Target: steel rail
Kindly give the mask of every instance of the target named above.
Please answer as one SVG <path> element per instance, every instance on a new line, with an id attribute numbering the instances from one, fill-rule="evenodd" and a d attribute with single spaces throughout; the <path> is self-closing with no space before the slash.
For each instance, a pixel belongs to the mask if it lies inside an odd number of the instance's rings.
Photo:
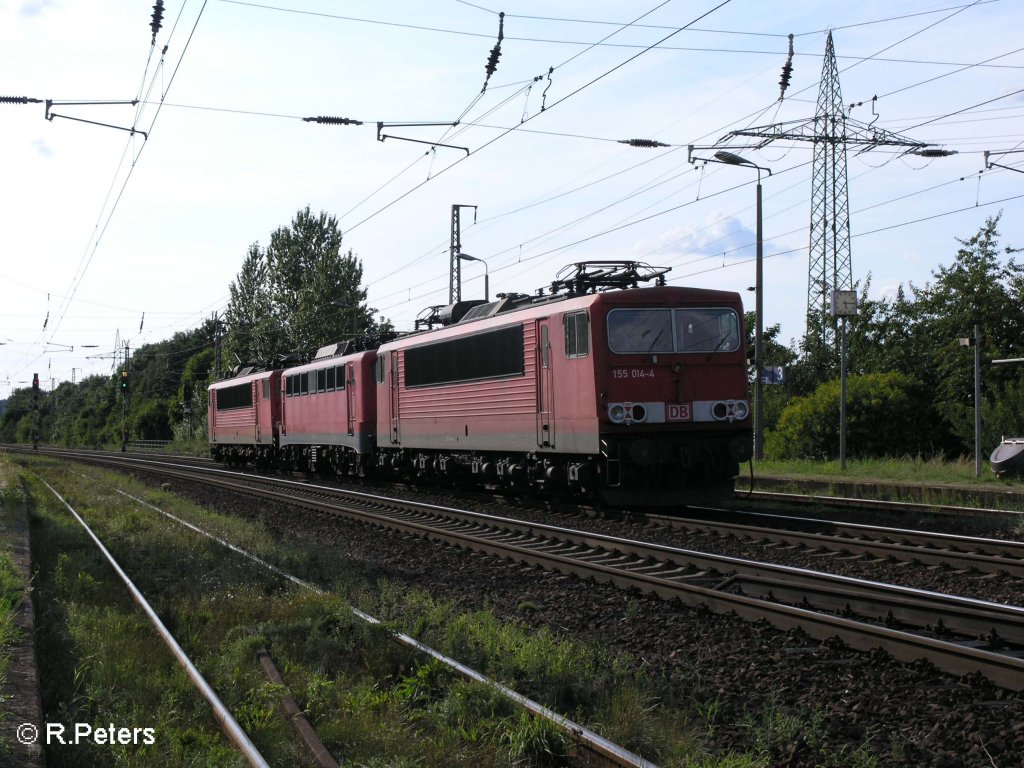
<path id="1" fill-rule="evenodd" d="M 155 466 L 147 462 L 153 471 L 256 495 L 286 504 L 297 504 L 332 514 L 341 513 L 379 527 L 390 528 L 455 544 L 473 550 L 592 578 L 624 588 L 636 588 L 693 606 L 704 605 L 716 613 L 735 613 L 748 620 L 767 619 L 781 629 L 801 628 L 809 635 L 821 640 L 838 636 L 854 649 L 867 650 L 880 646 L 896 659 L 910 661 L 926 658 L 941 669 L 956 674 L 980 672 L 997 684 L 1013 690 L 1024 690 L 1024 661 L 1015 657 L 870 624 L 701 586 L 645 573 L 625 571 L 604 563 L 573 559 L 557 553 L 539 551 L 512 543 L 484 539 L 454 530 L 443 530 L 418 522 L 380 515 L 384 507 L 396 504 L 418 512 L 429 510 L 430 514 L 441 512 L 476 518 L 485 517 L 479 514 L 358 492 L 217 470 L 206 470 L 202 479 L 162 464 Z M 254 488 L 251 483 L 271 484 L 345 496 L 350 500 L 342 507 L 339 503 L 308 498 L 300 499 L 281 491 Z M 967 601 L 1001 611 L 1014 608 L 984 601 Z M 541 524 L 508 521 L 540 530 Z M 232 479 L 208 476 L 230 475 Z M 118 463 L 108 459 L 102 463 Z M 239 484 L 243 479 L 251 485 Z"/>
<path id="2" fill-rule="evenodd" d="M 770 501 L 782 501 L 806 504 L 820 504 L 837 507 L 860 507 L 888 511 L 916 511 L 924 513 L 950 515 L 969 517 L 1002 516 L 1020 519 L 1024 512 L 1015 510 L 910 502 L 822 495 L 753 490 L 738 488 L 734 492 L 735 498 L 742 500 L 760 499 Z"/>
<path id="3" fill-rule="evenodd" d="M 820 530 L 800 530 L 762 526 L 708 519 L 648 515 L 647 519 L 678 529 L 695 529 L 717 534 L 795 544 L 884 558 L 891 557 L 900 560 L 916 560 L 924 564 L 944 564 L 954 568 L 972 568 L 989 573 L 1003 572 L 1015 577 L 1024 578 L 1024 543 L 1004 540 L 838 522 L 722 510 L 708 510 L 712 512 L 738 516 L 756 516 L 776 520 L 785 525 L 795 524 Z"/>
<path id="4" fill-rule="evenodd" d="M 975 637 L 990 633 L 1008 642 L 1024 645 L 1024 608 L 770 563 L 766 563 L 530 522 L 487 516 L 461 510 L 446 510 L 432 514 L 462 518 L 465 526 L 461 533 L 576 559 L 585 559 L 625 570 L 681 581 L 708 580 L 708 574 L 682 572 L 681 565 L 721 574 L 732 573 L 728 586 L 758 593 L 777 600 L 782 593 L 791 595 L 794 602 L 810 604 L 821 610 L 850 610 L 859 614 L 921 627 L 937 625 L 946 631 Z M 506 531 L 515 532 L 520 538 L 507 538 Z M 426 525 L 431 515 L 420 512 Z M 540 533 L 549 538 L 533 539 Z"/>
<path id="5" fill-rule="evenodd" d="M 802 526 L 803 530 L 799 530 L 720 520 L 641 513 L 630 515 L 636 519 L 656 521 L 676 529 L 686 528 L 786 543 L 882 558 L 890 557 L 903 561 L 914 560 L 927 565 L 946 565 L 955 569 L 974 569 L 987 573 L 1005 573 L 1013 577 L 1024 578 L 1024 542 L 903 529 L 891 527 L 775 515 L 739 510 L 729 510 L 706 507 L 688 507 L 692 510 L 706 510 L 713 514 L 776 521 L 788 526 L 795 524 Z M 865 505 L 878 505 L 891 510 L 915 507 L 901 502 L 873 502 L 869 500 L 849 500 L 848 503 L 863 501 Z"/>
<path id="6" fill-rule="evenodd" d="M 1024 661 L 1015 657 L 885 627 L 719 590 L 648 574 L 624 570 L 602 563 L 575 559 L 558 553 L 538 551 L 518 544 L 485 539 L 455 530 L 444 530 L 422 523 L 381 514 L 389 504 L 402 504 L 418 511 L 427 508 L 434 512 L 446 509 L 433 505 L 404 501 L 347 490 L 340 493 L 353 498 L 342 507 L 339 502 L 296 497 L 286 492 L 238 484 L 238 479 L 267 484 L 271 479 L 214 470 L 214 474 L 234 475 L 234 479 L 216 477 L 201 481 L 231 490 L 250 493 L 285 504 L 300 505 L 331 514 L 343 514 L 378 527 L 394 529 L 504 558 L 591 578 L 626 589 L 637 588 L 668 600 L 677 599 L 689 606 L 705 605 L 713 612 L 723 614 L 734 613 L 750 621 L 766 619 L 781 629 L 800 628 L 810 636 L 823 641 L 837 635 L 852 648 L 867 650 L 880 647 L 898 660 L 910 662 L 925 658 L 942 670 L 955 674 L 981 673 L 998 685 L 1013 690 L 1024 690 Z M 273 484 L 339 494 L 337 489 L 276 479 Z M 1013 607 L 958 598 L 977 605 L 992 606 L 993 610 L 1014 612 Z M 509 521 L 539 530 L 543 525 Z M 472 517 L 480 515 L 459 510 L 445 510 Z"/>
<path id="7" fill-rule="evenodd" d="M 1024 542 L 1011 539 L 1000 539 L 870 524 L 740 510 L 709 507 L 691 507 L 690 509 L 707 512 L 712 515 L 730 517 L 790 525 L 796 524 L 811 532 L 819 531 L 844 536 L 859 538 L 876 537 L 941 549 L 983 552 L 1011 558 L 1024 558 Z M 720 520 L 713 518 L 685 518 L 663 515 L 653 515 L 648 518 L 660 522 L 679 521 L 684 524 L 717 524 Z M 728 520 L 720 521 L 728 525 Z"/>
<path id="8" fill-rule="evenodd" d="M 488 678 L 481 673 L 447 656 L 404 633 L 396 632 L 390 635 L 398 643 L 421 652 L 437 660 L 463 677 L 492 687 L 533 714 L 551 721 L 584 747 L 624 768 L 658 768 L 655 764 L 636 754 L 608 740 L 583 726 L 502 684 Z M 321 595 L 325 594 L 324 590 L 285 571 L 240 547 L 229 542 L 144 500 L 119 490 L 121 494 L 226 547 L 302 587 Z M 373 616 L 353 607 L 352 611 L 357 617 L 370 624 L 380 625 L 381 621 Z"/>
<path id="9" fill-rule="evenodd" d="M 703 530 L 713 534 L 725 534 L 849 553 L 853 554 L 948 566 L 955 569 L 974 569 L 987 573 L 1005 573 L 1013 577 L 1024 578 L 1024 542 L 921 531 L 888 527 L 706 507 L 689 507 L 696 510 L 705 510 L 713 514 L 753 518 L 757 520 L 776 520 L 786 525 L 798 524 L 806 530 L 785 529 L 718 520 L 643 513 L 629 514 L 632 519 L 654 521 L 675 528 Z M 162 461 L 150 455 L 122 457 L 144 464 Z M 221 470 L 250 477 L 260 477 L 235 470 Z M 178 466 L 210 466 L 208 461 Z M 883 502 L 892 505 L 901 505 L 896 502 Z"/>
<path id="10" fill-rule="evenodd" d="M 143 595 L 102 542 L 76 510 L 46 481 L 42 479 L 43 483 L 69 511 L 90 537 L 128 589 L 133 599 L 142 609 L 154 626 L 166 645 L 211 707 L 214 715 L 227 737 L 242 753 L 253 768 L 269 768 L 269 764 L 261 754 L 224 704 L 181 647 Z"/>

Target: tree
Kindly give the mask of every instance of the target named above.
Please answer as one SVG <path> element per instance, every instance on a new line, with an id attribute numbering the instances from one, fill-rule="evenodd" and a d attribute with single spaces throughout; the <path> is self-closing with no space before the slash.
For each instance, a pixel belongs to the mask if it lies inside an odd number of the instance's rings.
<path id="1" fill-rule="evenodd" d="M 314 217 L 308 206 L 296 214 L 290 227 L 281 227 L 272 234 L 265 253 L 275 316 L 286 330 L 290 349 L 312 351 L 325 344 L 362 334 L 372 323 L 372 314 L 364 305 L 367 291 L 362 287 L 362 266 L 351 250 L 341 253 L 342 236 L 335 217 L 323 212 Z"/>
<path id="2" fill-rule="evenodd" d="M 272 233 L 265 249 L 254 243 L 244 259 L 242 269 L 231 286 L 231 297 L 226 316 L 229 328 L 224 347 L 241 362 L 268 362 L 277 356 L 290 352 L 308 354 L 325 345 L 359 336 L 373 335 L 391 327 L 382 319 L 374 321 L 372 308 L 365 306 L 366 290 L 362 286 L 363 266 L 352 250 L 341 252 L 342 236 L 336 218 L 324 212 L 314 216 L 308 206 L 295 214 L 290 226 L 280 227 Z"/>
<path id="3" fill-rule="evenodd" d="M 228 360 L 243 363 L 269 360 L 286 345 L 284 329 L 273 313 L 273 300 L 269 283 L 267 261 L 257 241 L 249 246 L 240 271 L 229 287 L 229 303 L 225 313 L 225 320 L 229 330 L 224 342 L 223 351 Z M 230 361 L 229 367 L 235 363 Z"/>
<path id="4" fill-rule="evenodd" d="M 853 457 L 867 457 L 935 453 L 931 438 L 935 431 L 936 417 L 923 387 L 905 374 L 891 372 L 849 377 L 847 392 L 847 444 Z M 835 459 L 839 451 L 840 381 L 834 380 L 822 384 L 810 396 L 794 398 L 782 413 L 776 430 L 767 435 L 766 454 L 773 459 L 811 458 L 816 459 Z"/>
<path id="5" fill-rule="evenodd" d="M 1024 266 L 1016 264 L 1012 256 L 1005 264 L 1000 261 L 998 224 L 1000 216 L 990 217 L 973 237 L 962 241 L 952 265 L 933 271 L 934 282 L 915 288 L 918 325 L 929 345 L 930 375 L 923 381 L 933 389 L 937 407 L 965 449 L 973 443 L 973 399 L 974 357 L 959 345 L 958 339 L 972 337 L 975 324 L 981 329 L 981 358 L 984 371 L 982 401 L 996 402 L 1011 382 L 1020 381 L 1020 371 L 1009 366 L 990 366 L 993 358 L 1024 356 Z M 1016 253 L 1014 248 L 1004 248 L 1003 253 Z"/>

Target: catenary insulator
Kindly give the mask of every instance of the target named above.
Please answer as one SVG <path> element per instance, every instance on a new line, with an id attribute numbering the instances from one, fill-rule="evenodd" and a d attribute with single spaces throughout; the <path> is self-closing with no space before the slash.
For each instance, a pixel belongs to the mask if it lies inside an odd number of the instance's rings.
<path id="1" fill-rule="evenodd" d="M 10 96 L 0 96 L 0 104 L 6 103 L 7 104 L 17 104 L 38 103 L 42 103 L 42 100 L 23 96 L 18 97 Z"/>
<path id="2" fill-rule="evenodd" d="M 314 117 L 305 117 L 301 119 L 306 122 L 314 122 L 319 124 L 338 125 L 363 125 L 363 122 L 354 119 L 329 116 L 316 116 Z"/>
<path id="3" fill-rule="evenodd" d="M 164 0 L 156 0 L 153 10 L 151 23 L 152 39 L 151 44 L 155 44 L 155 39 L 162 25 L 162 20 L 164 8 Z"/>
<path id="4" fill-rule="evenodd" d="M 627 140 L 618 140 L 618 143 L 626 144 L 633 147 L 646 148 L 651 148 L 668 147 L 672 145 L 649 139 L 629 139 Z"/>

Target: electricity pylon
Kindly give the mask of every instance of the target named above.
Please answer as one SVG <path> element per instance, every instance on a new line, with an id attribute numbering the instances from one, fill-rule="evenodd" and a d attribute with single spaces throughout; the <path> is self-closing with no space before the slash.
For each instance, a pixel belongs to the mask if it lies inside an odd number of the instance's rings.
<path id="1" fill-rule="evenodd" d="M 832 289 L 853 289 L 847 174 L 847 146 L 856 146 L 859 153 L 881 146 L 905 147 L 908 152 L 919 152 L 930 145 L 893 132 L 874 127 L 877 112 L 872 123 L 863 123 L 848 116 L 842 97 L 831 31 L 828 35 L 815 116 L 811 119 L 792 121 L 734 131 L 728 137 L 754 137 L 761 140 L 748 148 L 759 149 L 776 140 L 807 141 L 814 144 L 807 298 L 808 337 L 815 328 L 821 328 L 819 342 L 826 348 L 834 347 L 835 323 L 829 312 Z M 946 154 L 931 150 L 928 156 Z"/>

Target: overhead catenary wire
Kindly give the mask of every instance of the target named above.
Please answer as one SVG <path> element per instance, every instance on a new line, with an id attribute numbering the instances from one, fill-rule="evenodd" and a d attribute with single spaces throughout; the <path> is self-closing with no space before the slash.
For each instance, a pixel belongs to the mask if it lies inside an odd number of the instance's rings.
<path id="1" fill-rule="evenodd" d="M 73 300 L 111 221 L 146 144 L 144 143 L 135 156 L 119 191 L 104 220 L 103 214 L 106 209 L 106 201 L 93 232 L 98 232 L 94 240 L 90 236 L 91 248 L 87 248 L 72 279 L 71 286 L 66 293 L 66 299 L 58 309 L 54 325 L 50 333 L 51 340 L 60 329 L 68 308 Z M 179 57 L 173 73 L 162 96 L 170 89 L 205 9 L 208 0 L 204 0 L 191 31 Z M 42 356 L 41 352 L 37 357 L 18 370 L 18 374 L 34 365 Z M 160 106 L 158 106 L 147 133 L 151 134 L 160 112 Z M 122 168 L 128 148 L 122 156 L 118 169 Z"/>
<path id="2" fill-rule="evenodd" d="M 540 216 L 528 218 L 532 219 L 528 221 L 526 216 L 523 216 L 521 220 L 514 223 L 519 226 L 519 230 L 517 234 L 521 234 L 522 237 L 527 238 L 532 238 L 539 232 L 543 231 L 548 228 L 545 226 L 538 226 L 538 222 L 542 220 Z M 370 259 L 372 259 L 366 263 L 371 264 L 375 262 L 380 265 L 380 267 L 390 268 L 396 261 L 395 255 L 391 253 L 382 254 L 378 255 L 377 251 L 369 250 L 371 251 L 365 251 L 371 254 Z M 608 188 L 600 189 L 595 194 L 596 197 L 605 198 L 600 200 L 595 200 L 592 207 L 596 208 L 599 205 L 603 205 L 607 203 L 610 198 L 618 196 L 619 190 L 611 190 L 610 185 Z M 964 60 L 969 58 L 968 54 L 964 56 L 965 52 L 962 48 L 959 53 L 955 52 L 959 49 L 953 48 L 949 48 L 947 53 L 946 51 L 942 57 Z M 576 132 L 581 136 L 589 132 L 594 135 L 592 138 L 597 141 L 603 140 L 600 135 L 601 131 L 600 129 L 585 130 Z M 559 178 L 559 174 L 553 174 L 544 179 L 547 182 L 560 182 L 564 179 Z M 504 121 L 496 119 L 489 122 L 497 126 L 510 124 L 513 121 Z M 368 188 L 371 182 L 376 183 L 376 179 L 372 176 L 364 176 L 365 181 L 363 182 Z M 357 249 L 362 250 L 366 250 L 365 244 L 362 249 L 360 247 L 359 238 L 349 241 L 354 244 Z M 650 166 L 649 169 L 652 173 L 656 170 L 659 171 L 668 165 L 667 161 L 664 166 L 659 163 L 657 168 Z M 603 148 L 595 146 L 594 155 L 609 154 L 603 152 Z M 780 61 L 777 59 L 773 63 L 771 68 L 775 70 L 774 74 L 777 79 L 777 68 Z M 946 118 L 945 122 L 940 120 L 940 124 L 951 123 L 956 122 L 956 118 Z M 989 134 L 994 133 L 994 131 L 982 129 L 979 131 L 979 135 Z M 543 184 L 535 184 L 533 191 L 539 192 L 540 188 L 544 186 Z M 935 101 L 936 106 L 945 105 L 944 100 L 940 99 Z M 568 125 L 566 133 L 571 134 L 575 126 Z M 892 114 L 891 110 L 885 110 L 883 113 L 883 118 Z M 585 228 L 589 225 L 580 225 L 581 234 L 585 234 Z M 726 82 L 726 86 L 732 85 L 737 80 L 733 79 Z M 918 114 L 922 114 L 928 110 L 917 109 L 915 113 Z M 663 136 L 659 136 L 658 139 L 663 139 L 667 142 L 670 141 Z M 976 79 L 982 74 L 979 70 L 975 75 Z M 490 31 L 488 36 L 490 36 L 493 42 L 493 31 Z M 574 212 L 571 216 L 568 215 L 563 218 L 570 218 L 576 215 Z M 522 207 L 509 204 L 508 208 L 518 207 Z M 486 48 L 481 47 L 481 52 L 486 53 Z M 562 81 L 563 85 L 567 81 L 563 76 Z M 485 225 L 485 220 L 481 220 L 481 226 Z M 512 51 L 510 47 L 507 54 L 511 55 Z M 557 87 L 552 89 L 552 93 L 557 91 Z M 689 105 L 687 105 L 687 112 L 691 111 Z M 526 130 L 531 130 L 531 126 L 526 126 Z M 1009 131 L 1013 129 L 1009 127 L 1006 133 L 1009 135 Z M 286 108 L 279 111 L 285 112 L 289 110 Z M 508 221 L 509 226 L 513 225 L 512 221 Z M 419 169 L 423 170 L 422 161 Z M 503 246 L 507 243 L 500 243 L 499 246 Z M 502 61 L 502 66 L 506 63 L 504 59 Z M 646 170 L 639 173 L 647 174 Z M 513 202 L 519 203 L 522 200 L 517 200 Z M 786 163 L 792 162 L 787 158 Z M 912 163 L 915 161 L 911 160 L 906 162 Z M 134 322 L 138 322 L 138 318 L 136 317 Z M 536 108 L 536 103 L 531 106 Z M 799 82 L 799 85 L 803 85 L 803 82 Z M 779 152 L 784 151 L 780 147 Z M 763 95 L 767 96 L 770 94 L 766 93 Z M 966 115 L 961 115 L 960 117 L 966 117 Z M 808 25 L 804 25 L 805 30 Z M 503 70 L 507 75 L 507 71 L 503 69 Z M 488 208 L 489 212 L 491 209 L 489 206 Z M 83 291 L 86 286 L 83 285 Z M 510 27 L 507 31 L 511 31 Z M 761 46 L 753 46 L 757 48 Z M 476 107 L 474 111 L 478 111 Z M 572 112 L 571 108 L 568 112 Z M 588 139 L 580 139 L 584 141 Z M 1004 141 L 1001 145 L 1005 145 Z M 374 271 L 376 271 L 376 267 L 375 265 Z M 59 292 L 55 292 L 56 296 Z M 476 84 L 479 85 L 479 80 Z M 948 130 L 945 135 L 948 135 Z M 557 244 L 557 239 L 556 242 L 552 244 Z M 491 87 L 487 89 L 490 91 Z M 516 117 L 518 120 L 518 113 Z M 665 187 L 667 191 L 669 188 Z M 478 127 L 477 125 L 472 127 Z M 402 281 L 396 281 L 397 283 Z M 392 286 L 386 286 L 389 288 Z M 270 110 L 272 113 L 273 109 Z M 653 199 L 654 195 L 651 196 Z M 488 43 L 489 48 L 490 43 Z M 489 29 L 490 25 L 488 25 Z"/>

